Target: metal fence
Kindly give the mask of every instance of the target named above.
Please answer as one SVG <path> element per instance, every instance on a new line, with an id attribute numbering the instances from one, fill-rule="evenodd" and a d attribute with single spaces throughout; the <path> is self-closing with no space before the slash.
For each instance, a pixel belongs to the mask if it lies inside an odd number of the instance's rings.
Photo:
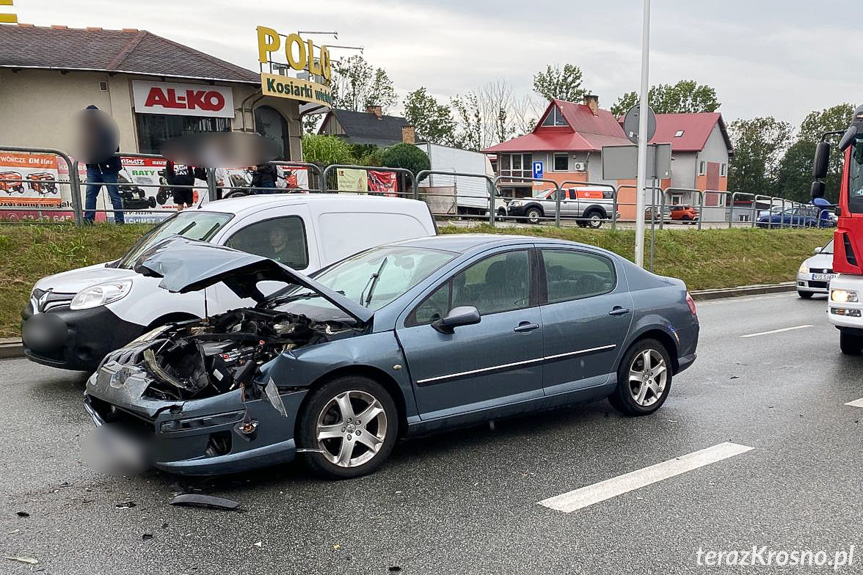
<path id="1" fill-rule="evenodd" d="M 128 175 L 107 183 L 94 171 L 90 175 L 61 150 L 0 146 L 0 154 L 14 155 L 23 163 L 20 170 L 0 170 L 0 219 L 8 221 L 73 222 L 80 225 L 88 221 L 121 217 L 126 221 L 158 221 L 177 211 L 172 198 L 173 190 L 191 189 L 193 206 L 224 198 L 267 193 L 356 193 L 417 199 L 426 202 L 436 219 L 467 226 L 477 223 L 514 226 L 550 225 L 618 229 L 632 228 L 637 218 L 636 186 L 582 181 L 557 181 L 550 179 L 465 173 L 443 170 L 427 170 L 414 174 L 407 169 L 350 165 L 331 165 L 321 169 L 318 165 L 304 162 L 272 162 L 283 173 L 278 187 L 252 187 L 250 173 L 207 170 L 205 183 L 186 186 L 168 185 L 164 172 L 164 157 L 145 154 L 122 154 Z M 647 187 L 644 218 L 652 230 L 751 227 L 775 228 L 824 227 L 834 225 L 833 206 L 814 206 L 772 196 L 714 190 Z M 53 162 L 53 170 L 34 171 L 35 160 Z M 394 174 L 385 181 L 372 181 L 381 174 Z M 134 175 L 139 162 L 147 176 Z M 348 187 L 346 175 L 359 179 Z M 95 195 L 101 203 L 93 205 Z M 109 187 L 113 193 L 101 193 Z"/>

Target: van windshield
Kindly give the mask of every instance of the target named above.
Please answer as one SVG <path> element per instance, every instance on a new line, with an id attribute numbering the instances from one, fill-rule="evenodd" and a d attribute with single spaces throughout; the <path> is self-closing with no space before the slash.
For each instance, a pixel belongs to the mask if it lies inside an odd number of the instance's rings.
<path id="1" fill-rule="evenodd" d="M 195 240 L 208 241 L 234 216 L 230 214 L 195 210 L 181 212 L 167 219 L 155 227 L 148 233 L 115 265 L 119 268 L 130 269 L 139 256 L 152 246 L 169 236 L 176 235 Z"/>

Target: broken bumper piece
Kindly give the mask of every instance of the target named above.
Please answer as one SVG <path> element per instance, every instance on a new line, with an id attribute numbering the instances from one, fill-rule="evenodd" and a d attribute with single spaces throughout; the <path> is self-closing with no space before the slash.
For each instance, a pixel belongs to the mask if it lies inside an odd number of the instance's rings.
<path id="1" fill-rule="evenodd" d="M 207 398 L 175 401 L 155 399 L 144 395 L 153 378 L 140 367 L 107 362 L 88 380 L 85 393 L 85 408 L 98 428 L 107 424 L 133 436 L 146 448 L 147 454 L 154 466 L 167 472 L 184 475 L 215 475 L 239 472 L 291 461 L 296 453 L 294 433 L 298 411 L 307 390 L 278 391 L 287 415 L 280 413 L 266 397 L 244 401 L 240 389 Z M 112 458 L 110 452 L 103 457 Z"/>

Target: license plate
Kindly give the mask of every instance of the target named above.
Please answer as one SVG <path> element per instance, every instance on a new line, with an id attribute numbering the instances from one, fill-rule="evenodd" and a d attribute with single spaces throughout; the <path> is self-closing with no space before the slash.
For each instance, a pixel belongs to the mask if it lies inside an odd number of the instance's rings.
<path id="1" fill-rule="evenodd" d="M 813 274 L 812 276 L 812 280 L 815 281 L 828 281 L 832 280 L 835 276 L 835 274 Z"/>

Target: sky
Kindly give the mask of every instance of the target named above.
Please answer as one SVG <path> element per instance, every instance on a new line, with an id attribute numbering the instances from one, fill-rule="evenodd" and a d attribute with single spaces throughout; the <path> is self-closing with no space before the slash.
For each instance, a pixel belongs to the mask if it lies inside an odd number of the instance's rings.
<path id="1" fill-rule="evenodd" d="M 622 93 L 639 88 L 641 68 L 642 0 L 513 1 L 509 0 L 186 0 L 134 2 L 125 0 L 13 0 L 19 22 L 41 25 L 144 29 L 257 71 L 256 25 L 266 25 L 286 34 L 295 31 L 338 31 L 338 40 L 325 36 L 308 36 L 323 43 L 363 47 L 366 61 L 386 69 L 401 97 L 420 86 L 443 100 L 504 78 L 518 95 L 530 93 L 534 74 L 549 64 L 577 64 L 584 73 L 584 86 L 600 97 L 600 107 L 609 108 Z M 863 104 L 863 53 L 859 31 L 860 0 L 651 0 L 650 84 L 690 79 L 715 87 L 726 121 L 769 115 L 798 125 L 808 112 L 845 102 Z M 333 58 L 350 56 L 357 52 L 332 48 Z"/>

